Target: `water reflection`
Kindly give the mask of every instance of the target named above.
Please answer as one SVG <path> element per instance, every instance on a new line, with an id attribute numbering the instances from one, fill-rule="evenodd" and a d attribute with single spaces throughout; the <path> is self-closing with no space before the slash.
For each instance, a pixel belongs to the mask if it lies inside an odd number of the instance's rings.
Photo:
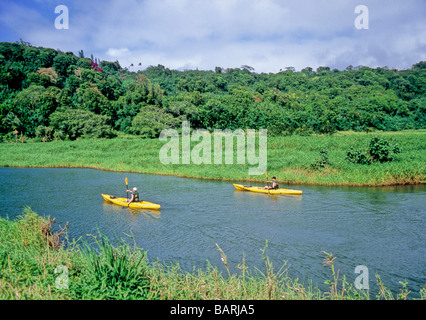
<path id="1" fill-rule="evenodd" d="M 107 201 L 104 201 L 103 206 L 105 212 L 112 212 L 118 214 L 129 214 L 136 217 L 139 215 L 142 215 L 147 218 L 150 219 L 150 218 L 155 219 L 159 219 L 161 215 L 161 211 L 159 210 L 142 209 L 138 208 L 127 207 L 123 206 L 119 206 Z"/>

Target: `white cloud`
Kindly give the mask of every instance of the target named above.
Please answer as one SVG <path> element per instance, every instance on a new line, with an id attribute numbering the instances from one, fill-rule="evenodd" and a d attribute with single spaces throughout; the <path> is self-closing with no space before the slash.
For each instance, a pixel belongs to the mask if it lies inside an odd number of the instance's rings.
<path id="1" fill-rule="evenodd" d="M 121 58 L 129 55 L 130 52 L 128 48 L 109 48 L 106 53 L 109 57 L 114 58 Z"/>
<path id="2" fill-rule="evenodd" d="M 216 66 L 229 67 L 238 67 L 244 64 L 252 66 L 259 72 L 275 72 L 290 65 L 298 69 L 323 65 L 342 69 L 349 65 L 386 66 L 400 68 L 405 68 L 426 58 L 426 3 L 422 0 L 401 1 L 371 0 L 362 1 L 369 9 L 369 30 L 358 30 L 354 27 L 355 7 L 361 3 L 357 0 L 163 0 L 90 1 L 76 0 L 69 5 L 71 29 L 60 31 L 53 28 L 55 2 L 48 0 L 39 2 L 44 4 L 44 12 L 39 12 L 37 8 L 11 4 L 6 14 L 0 10 L 0 27 L 16 32 L 17 36 L 36 45 L 48 46 L 74 52 L 83 49 L 86 55 L 91 53 L 102 60 L 118 59 L 122 67 L 142 62 L 143 66 L 162 64 L 170 68 L 187 68 L 212 69 Z M 46 15 L 48 7 L 52 6 L 50 15 Z"/>

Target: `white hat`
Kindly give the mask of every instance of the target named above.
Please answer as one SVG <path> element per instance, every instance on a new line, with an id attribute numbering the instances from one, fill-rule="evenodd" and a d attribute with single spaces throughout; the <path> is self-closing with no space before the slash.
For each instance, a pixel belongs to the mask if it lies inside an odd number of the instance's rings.
<path id="1" fill-rule="evenodd" d="M 136 186 L 135 188 L 134 186 L 133 191 L 136 192 L 137 190 Z"/>

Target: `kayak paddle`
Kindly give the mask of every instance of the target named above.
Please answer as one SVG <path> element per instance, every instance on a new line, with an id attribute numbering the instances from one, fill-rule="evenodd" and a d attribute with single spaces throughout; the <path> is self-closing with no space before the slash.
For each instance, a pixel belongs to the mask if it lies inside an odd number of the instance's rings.
<path id="1" fill-rule="evenodd" d="M 268 186 L 269 188 L 268 176 L 267 171 L 265 171 L 265 173 L 267 181 Z M 270 194 L 270 190 L 268 187 L 267 191 L 268 189 L 268 194 Z"/>

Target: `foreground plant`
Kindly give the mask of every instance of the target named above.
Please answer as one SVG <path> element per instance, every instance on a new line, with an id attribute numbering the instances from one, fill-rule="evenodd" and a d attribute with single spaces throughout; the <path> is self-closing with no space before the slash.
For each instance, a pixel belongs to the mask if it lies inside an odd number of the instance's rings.
<path id="1" fill-rule="evenodd" d="M 230 300 L 301 300 L 346 299 L 350 300 L 369 299 L 369 292 L 355 289 L 335 268 L 335 257 L 330 253 L 325 252 L 324 265 L 331 267 L 332 279 L 325 282 L 330 286 L 329 292 L 323 292 L 318 288 L 301 284 L 298 280 L 290 278 L 284 265 L 276 272 L 266 253 L 268 242 L 261 251 L 264 264 L 264 271 L 257 268 L 252 272 L 246 264 L 244 255 L 241 263 L 236 266 L 242 273 L 232 274 L 227 255 L 217 244 L 221 260 L 227 272 L 223 274 L 209 263 L 206 270 L 195 269 L 191 272 L 183 272 L 178 264 L 168 265 L 159 261 L 149 262 L 145 251 L 121 239 L 116 241 L 116 246 L 104 235 L 90 236 L 95 242 L 81 241 L 68 241 L 67 247 L 52 245 L 57 243 L 64 244 L 64 241 L 52 241 L 52 236 L 59 235 L 51 230 L 53 220 L 40 217 L 29 208 L 25 208 L 23 215 L 15 221 L 0 219 L 0 299 L 14 299 L 29 300 L 33 299 L 56 300 L 60 299 L 83 300 L 117 300 L 148 299 L 155 300 L 168 299 L 213 300 L 217 299 Z M 406 282 L 400 282 L 402 287 L 396 298 L 377 276 L 379 289 L 377 299 L 394 300 L 402 300 L 411 299 L 411 293 Z M 57 286 L 59 276 L 67 276 L 66 286 Z M 421 299 L 426 299 L 426 287 L 419 291 Z M 64 240 L 65 233 L 61 233 L 61 240 Z M 57 274 L 61 271 L 67 270 L 65 274 Z"/>

